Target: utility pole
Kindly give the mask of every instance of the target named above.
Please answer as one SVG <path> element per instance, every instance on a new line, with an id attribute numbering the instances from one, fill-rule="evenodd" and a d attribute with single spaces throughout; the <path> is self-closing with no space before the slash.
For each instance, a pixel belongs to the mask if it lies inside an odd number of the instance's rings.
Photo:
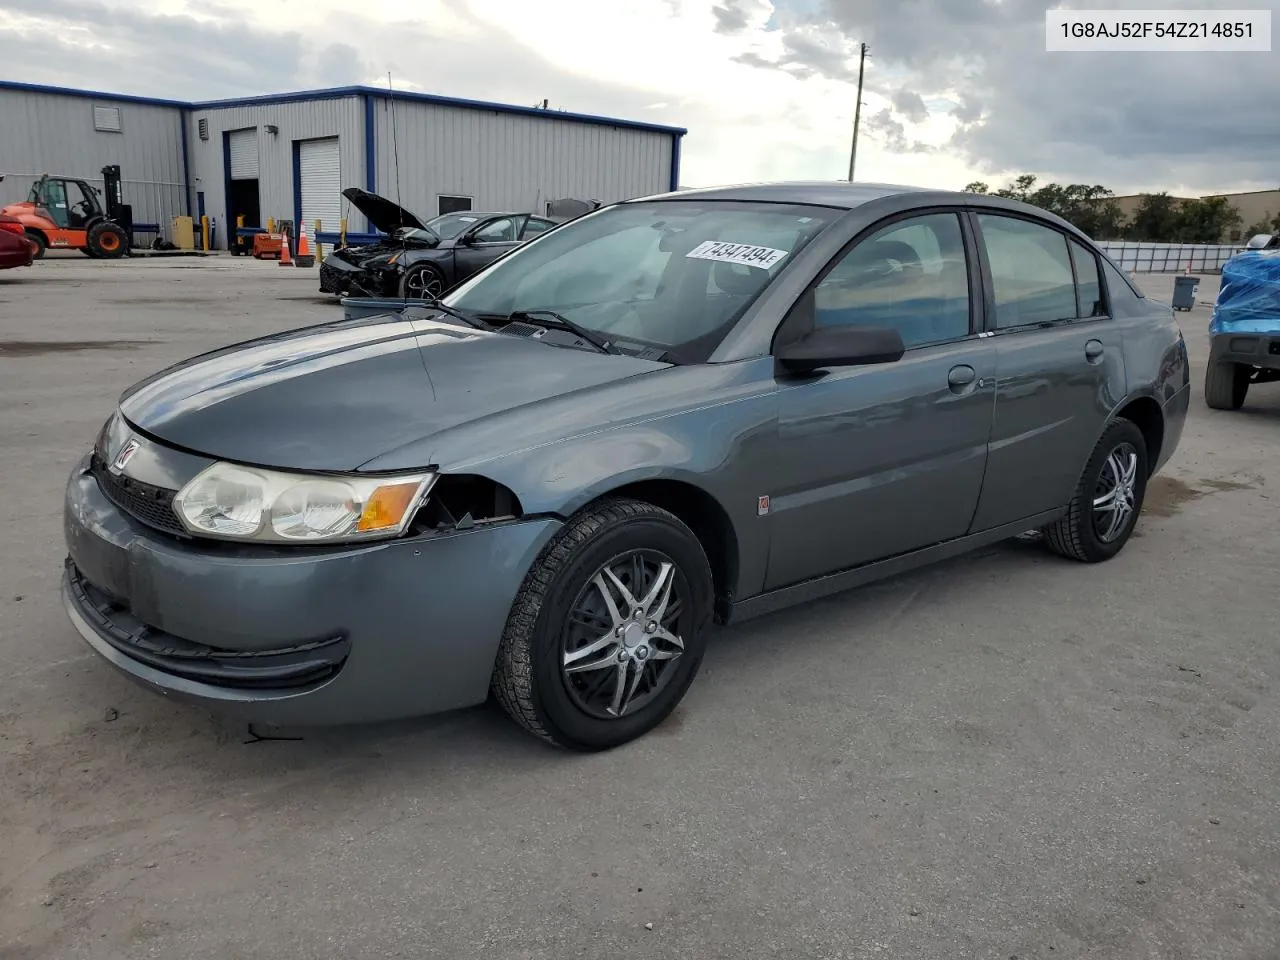
<path id="1" fill-rule="evenodd" d="M 859 44 L 860 50 L 856 105 L 849 165 L 848 178 L 849 182 L 853 182 L 857 148 L 862 100 L 865 60 L 867 55 L 868 45 L 864 42 Z"/>

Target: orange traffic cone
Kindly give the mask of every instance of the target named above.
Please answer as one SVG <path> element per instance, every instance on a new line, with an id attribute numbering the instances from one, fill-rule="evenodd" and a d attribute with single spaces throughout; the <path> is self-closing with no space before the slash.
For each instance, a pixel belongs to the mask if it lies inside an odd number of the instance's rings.
<path id="1" fill-rule="evenodd" d="M 300 228 L 297 257 L 295 261 L 295 266 L 299 268 L 309 268 L 315 266 L 315 258 L 311 251 L 307 236 L 307 231 L 304 223 Z"/>
<path id="2" fill-rule="evenodd" d="M 290 267 L 294 266 L 290 248 L 290 238 L 287 230 L 282 232 L 280 253 L 279 266 L 284 267 Z"/>

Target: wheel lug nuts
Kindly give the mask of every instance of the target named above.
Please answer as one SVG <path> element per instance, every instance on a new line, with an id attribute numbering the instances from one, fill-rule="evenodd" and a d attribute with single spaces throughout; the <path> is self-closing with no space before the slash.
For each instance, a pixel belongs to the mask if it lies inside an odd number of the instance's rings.
<path id="1" fill-rule="evenodd" d="M 643 618 L 643 610 L 637 607 L 634 612 L 634 618 L 638 620 Z"/>
<path id="2" fill-rule="evenodd" d="M 652 620 L 647 623 L 646 629 L 648 633 L 653 633 L 657 631 L 658 626 L 657 622 Z"/>
<path id="3" fill-rule="evenodd" d="M 625 627 L 620 626 L 615 629 L 615 636 L 619 637 L 623 637 L 625 633 Z"/>

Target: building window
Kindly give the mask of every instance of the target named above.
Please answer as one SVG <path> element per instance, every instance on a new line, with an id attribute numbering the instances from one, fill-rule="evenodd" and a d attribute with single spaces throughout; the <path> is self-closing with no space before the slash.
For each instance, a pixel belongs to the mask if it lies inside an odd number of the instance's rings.
<path id="1" fill-rule="evenodd" d="M 94 130 L 102 132 L 122 132 L 121 112 L 119 107 L 113 106 L 94 105 L 93 110 Z"/>
<path id="2" fill-rule="evenodd" d="M 443 215 L 451 213 L 470 211 L 472 207 L 472 198 L 464 196 L 448 195 L 438 195 L 438 214 Z"/>

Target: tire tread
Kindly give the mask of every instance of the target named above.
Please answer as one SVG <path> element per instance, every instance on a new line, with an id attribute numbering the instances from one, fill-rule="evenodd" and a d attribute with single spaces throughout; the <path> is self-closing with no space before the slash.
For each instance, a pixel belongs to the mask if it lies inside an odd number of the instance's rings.
<path id="1" fill-rule="evenodd" d="M 598 501 L 570 519 L 563 530 L 544 548 L 532 565 L 512 605 L 496 658 L 491 689 L 502 708 L 519 724 L 532 734 L 556 746 L 573 746 L 555 735 L 541 720 L 534 699 L 533 659 L 537 625 L 544 601 L 558 574 L 572 559 L 574 555 L 606 527 L 633 520 L 659 518 L 685 529 L 685 525 L 669 511 L 638 500 L 615 497 Z"/>
<path id="2" fill-rule="evenodd" d="M 1062 517 L 1042 529 L 1045 545 L 1053 552 L 1065 558 L 1084 563 L 1095 562 L 1100 558 L 1093 556 L 1083 537 L 1085 526 L 1092 523 L 1092 481 L 1101 464 L 1095 465 L 1104 450 L 1109 453 L 1117 430 L 1131 431 L 1133 435 L 1128 438 L 1131 442 L 1142 445 L 1146 469 L 1150 469 L 1145 441 L 1136 425 L 1131 421 L 1121 418 L 1112 421 L 1104 431 L 1086 463 L 1066 512 Z M 1137 516 L 1132 523 L 1137 524 Z M 1141 500 L 1138 507 L 1140 513 Z"/>

